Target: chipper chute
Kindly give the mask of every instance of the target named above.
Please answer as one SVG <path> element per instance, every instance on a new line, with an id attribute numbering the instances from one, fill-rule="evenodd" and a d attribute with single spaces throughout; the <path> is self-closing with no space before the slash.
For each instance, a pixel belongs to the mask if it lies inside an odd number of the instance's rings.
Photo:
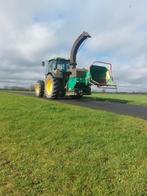
<path id="1" fill-rule="evenodd" d="M 77 57 L 78 50 L 82 44 L 87 38 L 91 38 L 91 37 L 87 32 L 83 32 L 75 41 L 72 47 L 70 54 L 70 63 L 73 67 L 74 68 L 75 68 L 77 64 L 76 59 L 76 55 Z"/>

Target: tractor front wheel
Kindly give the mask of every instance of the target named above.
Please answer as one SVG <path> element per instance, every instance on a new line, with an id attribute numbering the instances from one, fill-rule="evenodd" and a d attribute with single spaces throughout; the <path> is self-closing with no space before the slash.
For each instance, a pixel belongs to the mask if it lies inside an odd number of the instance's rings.
<path id="1" fill-rule="evenodd" d="M 46 79 L 45 80 L 45 96 L 50 99 L 54 99 L 58 97 L 59 96 L 60 86 L 59 79 L 56 78 L 51 75 L 48 75 Z"/>

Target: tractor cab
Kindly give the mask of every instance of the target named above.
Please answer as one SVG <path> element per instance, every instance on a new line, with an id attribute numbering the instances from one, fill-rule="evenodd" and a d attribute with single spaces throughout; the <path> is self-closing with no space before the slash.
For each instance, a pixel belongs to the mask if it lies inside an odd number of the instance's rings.
<path id="1" fill-rule="evenodd" d="M 70 61 L 66 59 L 62 58 L 58 58 L 60 57 L 53 59 L 49 60 L 47 64 L 45 65 L 44 63 L 45 67 L 45 75 L 48 75 L 49 73 L 53 73 L 57 71 L 58 69 L 58 72 L 65 73 L 69 71 L 70 69 Z"/>

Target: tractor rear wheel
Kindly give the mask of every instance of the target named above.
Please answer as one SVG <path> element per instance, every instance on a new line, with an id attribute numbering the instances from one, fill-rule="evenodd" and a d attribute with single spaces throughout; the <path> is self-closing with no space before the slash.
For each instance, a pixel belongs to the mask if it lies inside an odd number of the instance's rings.
<path id="1" fill-rule="evenodd" d="M 38 80 L 36 84 L 35 85 L 35 95 L 38 97 L 43 97 L 44 95 L 44 81 L 42 80 Z"/>
<path id="2" fill-rule="evenodd" d="M 58 97 L 59 96 L 60 88 L 60 84 L 59 79 L 56 78 L 49 74 L 45 80 L 45 96 L 50 99 L 54 99 Z"/>

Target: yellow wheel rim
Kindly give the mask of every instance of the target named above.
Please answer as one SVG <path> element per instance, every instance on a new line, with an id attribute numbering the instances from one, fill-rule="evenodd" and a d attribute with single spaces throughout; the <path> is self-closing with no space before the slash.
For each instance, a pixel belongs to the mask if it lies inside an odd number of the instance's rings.
<path id="1" fill-rule="evenodd" d="M 39 85 L 35 85 L 35 89 L 36 95 L 39 95 L 40 91 L 40 86 Z"/>
<path id="2" fill-rule="evenodd" d="M 48 81 L 47 79 L 46 86 L 46 91 L 48 95 L 51 95 L 52 93 L 53 87 L 53 83 L 51 79 L 49 79 Z"/>

